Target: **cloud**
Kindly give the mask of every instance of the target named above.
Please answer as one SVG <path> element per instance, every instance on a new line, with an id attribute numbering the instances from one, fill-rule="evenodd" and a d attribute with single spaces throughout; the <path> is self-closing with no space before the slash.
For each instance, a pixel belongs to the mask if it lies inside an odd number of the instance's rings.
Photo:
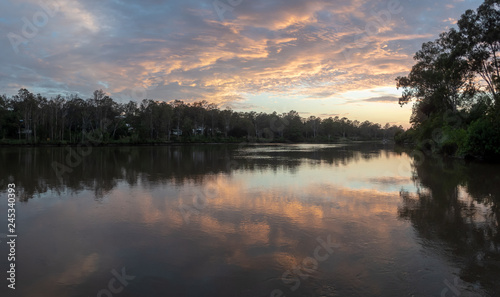
<path id="1" fill-rule="evenodd" d="M 381 103 L 395 103 L 399 102 L 399 98 L 394 96 L 381 96 L 379 97 L 374 97 L 360 100 L 364 102 Z"/>
<path id="2" fill-rule="evenodd" d="M 331 118 L 337 117 L 346 116 L 349 114 L 345 114 L 331 113 L 324 113 L 317 115 L 321 118 L 328 118 L 333 117 Z"/>
<path id="3" fill-rule="evenodd" d="M 220 104 L 238 103 L 243 108 L 255 106 L 247 100 L 249 95 L 262 94 L 292 98 L 327 99 L 352 90 L 370 89 L 381 86 L 394 86 L 394 77 L 406 75 L 414 62 L 412 57 L 424 41 L 431 40 L 468 8 L 476 8 L 481 1 L 458 2 L 453 0 L 439 1 L 402 2 L 402 13 L 392 14 L 387 22 L 376 23 L 378 18 L 387 8 L 387 2 L 360 0 L 351 1 L 301 0 L 244 0 L 224 14 L 224 20 L 219 19 L 211 1 L 191 0 L 173 1 L 144 0 L 140 1 L 46 0 L 50 5 L 59 4 L 58 12 L 39 28 L 36 36 L 19 45 L 17 55 L 6 36 L 11 32 L 22 36 L 23 18 L 32 20 L 34 15 L 43 10 L 36 0 L 3 1 L 0 8 L 3 13 L 0 34 L 5 39 L 0 45 L 2 79 L 0 85 L 2 92 L 13 95 L 21 86 L 46 95 L 77 93 L 86 99 L 94 90 L 108 86 L 105 90 L 113 97 L 125 101 L 145 98 L 167 100 L 181 99 L 190 102 L 203 99 Z M 365 98 L 364 102 L 396 102 L 394 97 Z M 368 24 L 376 24 L 376 32 L 367 32 Z M 453 4 L 454 8 L 444 9 L 449 4 Z"/>

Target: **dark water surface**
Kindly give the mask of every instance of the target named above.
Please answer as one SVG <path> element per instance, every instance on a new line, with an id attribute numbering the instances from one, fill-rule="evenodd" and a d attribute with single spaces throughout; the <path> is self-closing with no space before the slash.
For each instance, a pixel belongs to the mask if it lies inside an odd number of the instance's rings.
<path id="1" fill-rule="evenodd" d="M 500 235 L 499 230 L 500 166 L 428 157 L 414 158 L 389 146 L 373 144 L 353 145 L 209 145 L 199 146 L 92 148 L 89 155 L 79 159 L 78 152 L 62 148 L 0 148 L 0 183 L 2 194 L 0 209 L 0 267 L 3 275 L 0 279 L 0 296 L 270 296 L 498 296 L 500 289 Z M 16 207 L 16 291 L 7 288 L 7 185 L 10 181 L 16 184 L 18 199 Z"/>

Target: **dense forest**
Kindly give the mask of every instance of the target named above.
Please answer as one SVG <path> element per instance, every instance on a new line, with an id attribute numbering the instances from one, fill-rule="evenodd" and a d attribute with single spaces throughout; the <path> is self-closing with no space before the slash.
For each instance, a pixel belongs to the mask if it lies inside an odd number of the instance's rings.
<path id="1" fill-rule="evenodd" d="M 101 90 L 96 90 L 91 98 L 83 99 L 75 95 L 67 97 L 58 96 L 48 99 L 39 94 L 34 94 L 25 89 L 20 89 L 17 95 L 10 97 L 4 95 L 0 97 L 0 142 L 7 144 L 72 144 L 98 140 L 99 144 L 118 143 L 130 144 L 147 143 L 192 142 L 238 142 L 242 141 L 263 142 L 332 142 L 342 140 L 368 140 L 393 139 L 395 134 L 403 132 L 402 126 L 381 125 L 367 121 L 361 122 L 338 117 L 322 119 L 314 116 L 303 118 L 295 111 L 280 114 L 276 113 L 238 112 L 228 109 L 221 110 L 214 104 L 203 101 L 188 103 L 178 100 L 168 102 L 145 99 L 138 103 L 131 101 L 127 103 L 118 103 Z"/>
<path id="2" fill-rule="evenodd" d="M 485 159 L 499 159 L 500 153 L 500 0 L 486 0 L 476 11 L 470 10 L 466 11 L 457 22 L 457 27 L 441 34 L 437 40 L 423 44 L 421 49 L 414 57 L 416 63 L 408 76 L 397 78 L 397 87 L 403 89 L 403 95 L 399 103 L 404 104 L 414 101 L 411 119 L 412 128 L 396 137 L 398 143 L 415 143 L 418 148 L 428 152 L 434 152 L 461 157 L 475 157 Z"/>

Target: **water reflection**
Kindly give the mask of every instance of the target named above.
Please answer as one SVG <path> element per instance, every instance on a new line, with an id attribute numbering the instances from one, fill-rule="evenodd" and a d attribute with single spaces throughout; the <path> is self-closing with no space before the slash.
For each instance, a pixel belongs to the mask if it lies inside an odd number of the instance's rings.
<path id="1" fill-rule="evenodd" d="M 354 146 L 318 145 L 295 145 L 287 146 L 279 145 L 259 146 L 243 144 L 239 145 L 168 146 L 160 147 L 93 147 L 89 156 L 84 157 L 78 162 L 80 156 L 76 148 L 49 147 L 45 148 L 1 148 L 0 159 L 5 166 L 0 172 L 0 187 L 5 188 L 9 180 L 15 180 L 23 190 L 22 201 L 26 201 L 36 195 L 50 191 L 63 191 L 67 189 L 74 191 L 89 189 L 93 190 L 97 199 L 101 198 L 117 186 L 117 182 L 123 180 L 133 186 L 140 182 L 152 185 L 170 182 L 181 185 L 187 181 L 202 182 L 207 175 L 221 173 L 228 174 L 236 170 L 256 170 L 269 168 L 275 171 L 282 168 L 293 171 L 304 161 L 319 161 L 337 165 L 345 165 L 351 160 L 367 159 L 380 155 L 381 144 L 362 145 L 368 152 L 361 152 Z M 58 164 L 70 168 L 59 179 L 52 164 Z M 74 168 L 71 164 L 77 164 Z"/>
<path id="2" fill-rule="evenodd" d="M 420 164 L 414 166 L 415 174 L 415 180 L 420 189 L 414 193 L 406 191 L 401 192 L 403 204 L 399 211 L 399 216 L 410 221 L 422 239 L 423 244 L 433 247 L 439 246 L 440 252 L 450 261 L 459 265 L 460 269 L 459 275 L 460 279 L 470 283 L 479 283 L 493 292 L 500 292 L 500 235 L 499 228 L 500 172 L 497 165 L 492 165 L 473 163 L 468 164 L 462 161 L 441 159 L 428 157 Z"/>
<path id="3" fill-rule="evenodd" d="M 119 271 L 124 267 L 128 274 L 136 277 L 117 296 L 268 296 L 277 289 L 287 296 L 439 296 L 447 279 L 453 282 L 455 274 L 460 276 L 462 295 L 494 292 L 497 269 L 484 250 L 488 245 L 496 248 L 498 223 L 495 200 L 499 190 L 492 186 L 487 189 L 469 180 L 477 176 L 432 160 L 408 170 L 412 161 L 406 154 L 375 144 L 359 145 L 273 145 L 269 146 L 231 145 L 123 148 L 94 148 L 92 154 L 71 172 L 58 179 L 51 167 L 52 162 L 64 162 L 67 154 L 65 148 L 2 149 L 0 157 L 8 169 L 0 171 L 3 184 L 11 177 L 23 191 L 18 209 L 19 232 L 24 243 L 19 245 L 19 287 L 15 296 L 94 296 L 109 285 L 112 269 Z M 335 244 L 332 254 L 313 269 L 303 269 L 304 258 L 313 257 L 319 241 L 329 237 Z M 490 272 L 489 282 L 485 271 L 483 278 L 468 278 L 469 262 Z M 473 254 L 485 253 L 482 262 L 456 261 L 468 258 L 469 254 L 456 252 L 461 248 Z M 288 270 L 300 283 L 295 291 L 296 282 L 282 277 Z M 485 174 L 498 174 L 477 166 Z M 461 164 L 463 171 L 471 170 L 469 165 Z M 4 267 L 6 259 L 0 258 L 0 266 Z"/>

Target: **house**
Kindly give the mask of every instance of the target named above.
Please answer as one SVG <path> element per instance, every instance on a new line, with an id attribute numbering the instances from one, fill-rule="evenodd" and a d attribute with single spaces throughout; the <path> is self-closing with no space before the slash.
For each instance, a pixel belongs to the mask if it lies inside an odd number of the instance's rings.
<path id="1" fill-rule="evenodd" d="M 194 135 L 203 135 L 205 130 L 206 129 L 202 126 L 199 126 L 194 129 L 192 129 L 193 136 Z"/>

